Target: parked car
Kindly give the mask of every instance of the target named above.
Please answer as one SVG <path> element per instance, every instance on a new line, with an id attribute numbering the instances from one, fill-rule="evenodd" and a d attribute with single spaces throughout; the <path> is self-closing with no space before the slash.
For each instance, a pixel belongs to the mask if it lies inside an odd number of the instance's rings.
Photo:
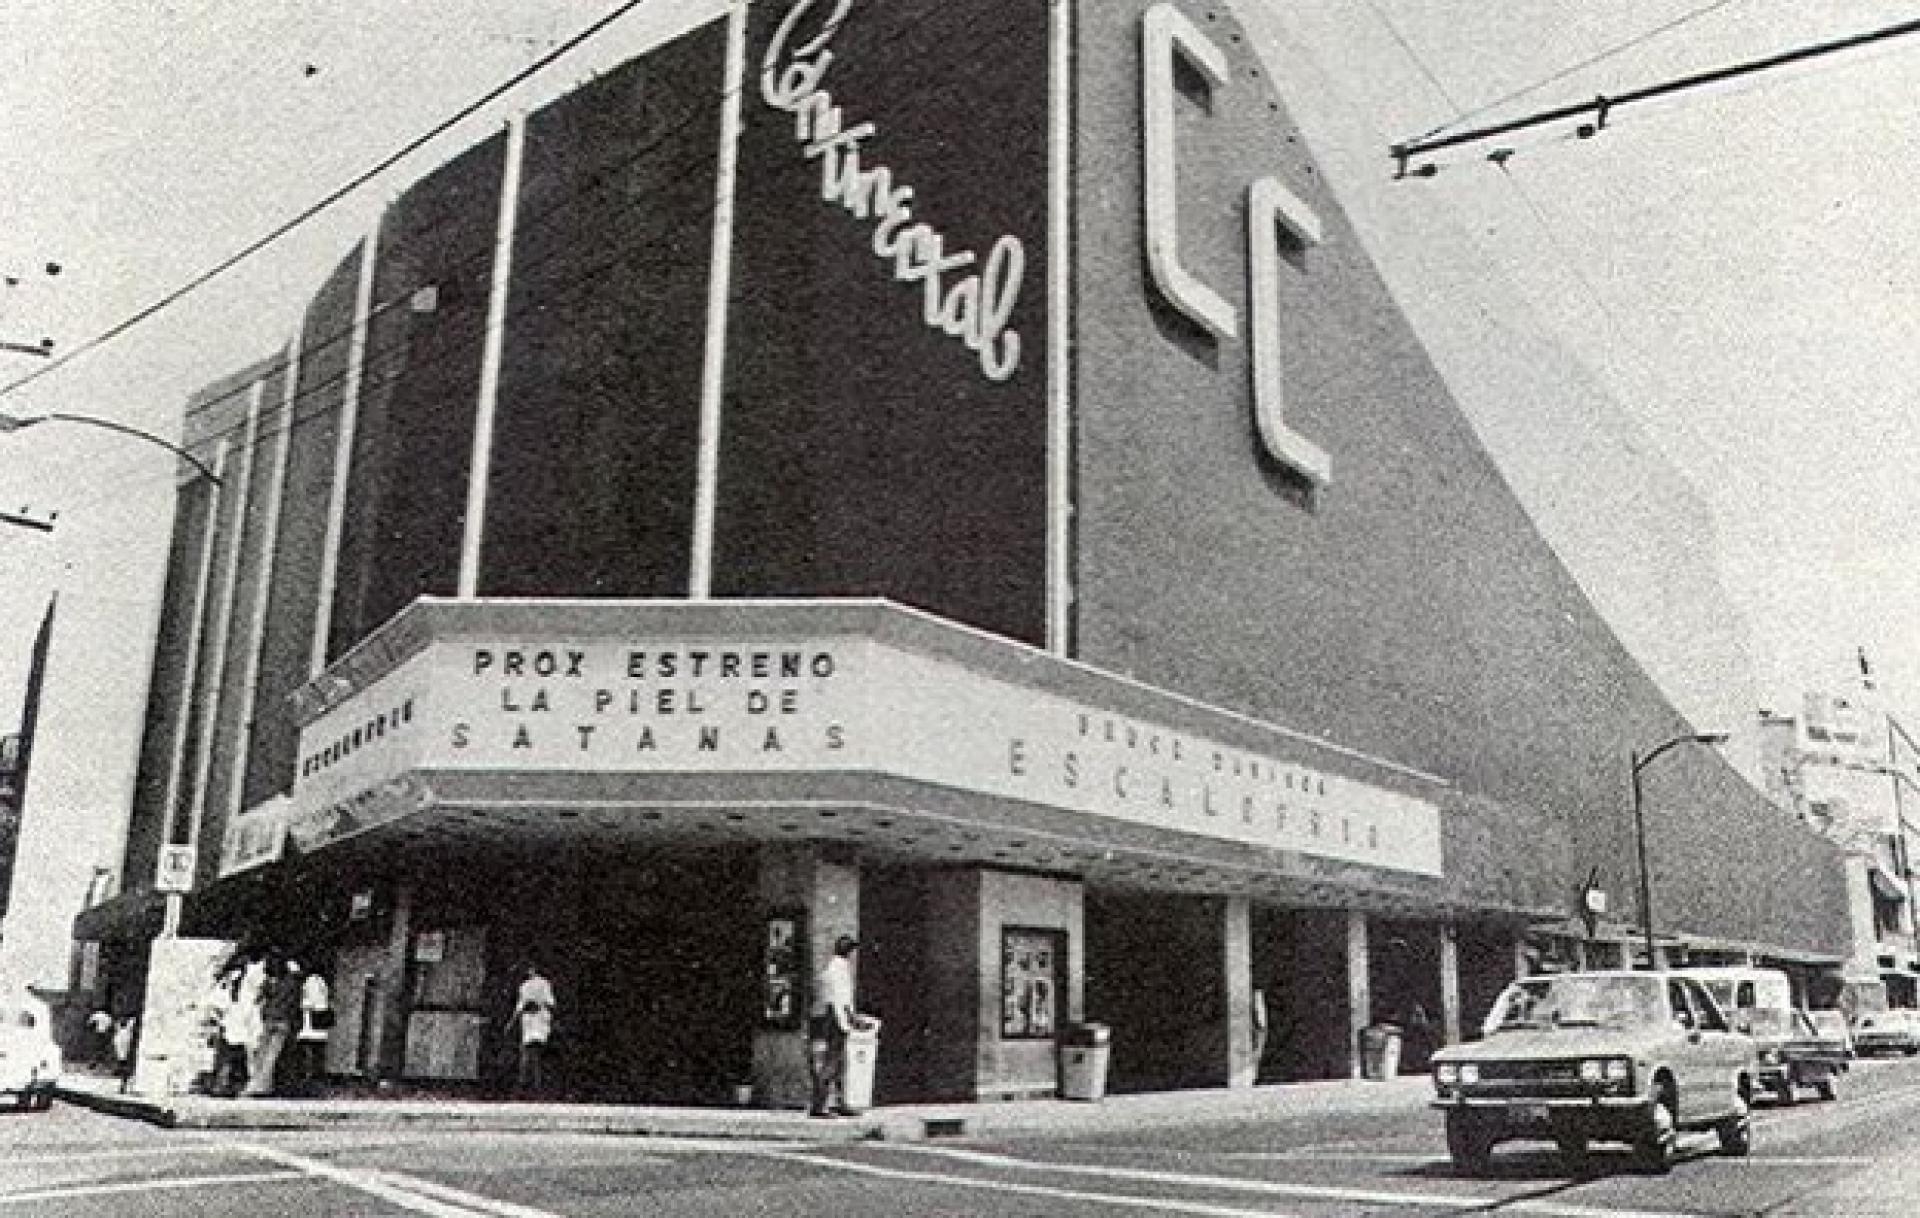
<path id="1" fill-rule="evenodd" d="M 1689 968 L 1680 971 L 1699 980 L 1709 990 L 1735 1030 L 1754 1039 L 1760 1085 L 1784 1103 L 1794 1103 L 1799 1088 L 1812 1088 L 1824 1099 L 1837 1099 L 1840 1075 L 1848 1069 L 1845 1048 L 1824 1041 L 1803 1012 L 1794 1006 L 1790 978 L 1780 970 L 1747 966 Z"/>
<path id="2" fill-rule="evenodd" d="M 1910 1056 L 1920 1051 L 1920 1018 L 1915 1011 L 1899 1008 L 1879 1011 L 1862 1011 L 1855 1014 L 1851 1030 L 1856 1052 L 1862 1056 L 1885 1052 L 1903 1053 Z"/>
<path id="3" fill-rule="evenodd" d="M 1836 1045 L 1842 1050 L 1846 1058 L 1851 1059 L 1856 1056 L 1856 1049 L 1846 1015 L 1843 1011 L 1835 1009 L 1821 1009 L 1804 1012 L 1816 1033 L 1824 1043 Z"/>
<path id="4" fill-rule="evenodd" d="M 1482 1040 L 1444 1049 L 1433 1055 L 1434 1106 L 1444 1112 L 1449 1156 L 1459 1171 L 1483 1170 L 1498 1142 L 1511 1139 L 1551 1139 L 1574 1168 L 1583 1164 L 1590 1140 L 1626 1142 L 1642 1166 L 1659 1173 L 1672 1167 L 1681 1130 L 1713 1129 L 1725 1154 L 1747 1156 L 1752 1146 L 1751 1106 L 1757 1067 L 1752 1039 L 1735 1031 L 1700 981 L 1675 973 L 1611 971 L 1557 974 L 1525 978 L 1507 987 L 1496 1001 Z"/>
<path id="5" fill-rule="evenodd" d="M 62 1052 L 51 1037 L 48 1018 L 43 1010 L 27 1003 L 10 1007 L 0 1007 L 0 1096 L 12 1095 L 21 1110 L 46 1109 L 50 1107 L 63 1070 Z"/>

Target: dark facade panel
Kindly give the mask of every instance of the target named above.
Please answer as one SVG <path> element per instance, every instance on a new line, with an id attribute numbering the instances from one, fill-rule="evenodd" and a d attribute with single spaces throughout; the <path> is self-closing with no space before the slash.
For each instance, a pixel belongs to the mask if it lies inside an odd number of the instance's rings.
<path id="1" fill-rule="evenodd" d="M 182 445 L 211 469 L 217 459 L 219 446 L 224 440 L 238 445 L 245 424 L 252 388 L 265 364 L 252 366 L 217 380 L 193 396 L 187 404 L 182 433 Z"/>
<path id="2" fill-rule="evenodd" d="M 335 269 L 315 296 L 303 319 L 293 410 L 273 414 L 288 443 L 280 511 L 273 546 L 273 571 L 260 647 L 260 667 L 242 806 L 251 807 L 272 795 L 292 790 L 298 731 L 287 696 L 309 676 L 330 497 L 334 480 L 339 429 L 363 250 L 356 249 Z"/>
<path id="3" fill-rule="evenodd" d="M 1237 309 L 1242 334 L 1217 342 L 1172 308 L 1150 280 L 1144 253 L 1140 1 L 1081 5 L 1077 232 L 1077 655 L 1090 663 L 1438 774 L 1516 811 L 1502 832 L 1568 838 L 1567 893 L 1597 864 L 1620 912 L 1634 904 L 1627 756 L 1688 728 L 1618 641 L 1546 544 L 1484 450 L 1369 262 L 1232 21 L 1202 5 L 1179 6 L 1233 64 L 1229 81 L 1208 90 L 1185 80 L 1178 106 L 1181 262 Z M 1832 853 L 1709 757 L 1689 758 L 1674 774 L 1692 782 L 1656 822 L 1686 805 L 1691 823 L 1671 825 L 1662 852 L 1686 898 L 1663 907 L 1693 931 L 1833 948 L 1845 920 Z M 1246 194 L 1255 179 L 1271 173 L 1319 215 L 1324 240 L 1282 255 L 1278 331 L 1288 424 L 1331 454 L 1332 483 L 1315 496 L 1264 456 L 1251 407 Z M 1457 822 L 1447 841 L 1453 882 L 1468 896 L 1496 884 L 1522 847 Z M 1722 882 L 1777 876 L 1769 903 L 1719 899 Z M 1748 872 L 1728 867 L 1718 855 L 1728 834 L 1763 843 Z"/>
<path id="4" fill-rule="evenodd" d="M 185 814 L 194 809 L 203 809 L 214 771 L 210 762 L 210 734 L 215 730 L 208 713 L 225 682 L 227 656 L 222 655 L 222 641 L 233 580 L 230 560 L 239 534 L 243 503 L 236 492 L 237 476 L 220 491 L 212 518 L 212 557 L 205 584 L 205 598 L 199 605 L 200 645 L 186 718 L 186 733 L 176 806 Z M 216 874 L 218 850 L 201 852 L 196 883 L 209 881 Z M 241 447 L 237 441 L 230 450 L 225 470 L 231 475 L 237 469 Z M 201 836 L 201 842 L 220 839 Z"/>
<path id="5" fill-rule="evenodd" d="M 282 364 L 257 380 L 258 414 L 253 427 L 240 426 L 225 477 L 225 494 L 236 499 L 235 537 L 221 543 L 239 545 L 237 562 L 230 565 L 232 583 L 229 591 L 227 628 L 224 639 L 225 661 L 218 683 L 210 693 L 218 699 L 200 840 L 220 842 L 236 796 L 236 762 L 246 747 L 249 730 L 245 717 L 253 688 L 248 665 L 258 638 L 262 608 L 258 592 L 262 564 L 266 562 L 271 528 L 271 490 L 280 451 L 286 371 Z"/>
<path id="6" fill-rule="evenodd" d="M 385 214 L 376 260 L 366 357 L 347 486 L 348 508 L 340 547 L 328 655 L 335 658 L 420 594 L 452 595 L 456 590 L 493 257 L 505 140 L 498 135 L 464 153 L 407 191 Z"/>
<path id="7" fill-rule="evenodd" d="M 177 506 L 157 632 L 150 688 L 132 798 L 127 843 L 121 870 L 121 886 L 126 889 L 151 887 L 160 849 L 168 834 L 170 810 L 166 797 L 188 705 L 189 660 L 201 556 L 212 500 L 212 483 L 200 480 L 182 489 Z"/>
<path id="8" fill-rule="evenodd" d="M 681 596 L 687 588 L 725 48 L 725 24 L 720 22 L 688 34 L 557 101 L 529 119 L 481 566 L 480 591 L 486 595 Z"/>
<path id="9" fill-rule="evenodd" d="M 1043 642 L 1046 627 L 1048 6 L 1033 0 L 1008 3 L 901 1 L 856 6 L 825 47 L 833 59 L 807 90 L 792 83 L 822 57 L 803 54 L 832 5 L 754 5 L 748 45 L 714 576 L 715 592 L 740 596 L 881 595 L 1026 642 Z M 795 125 L 804 92 L 828 93 L 846 133 L 872 125 L 853 153 L 811 156 Z M 972 326 L 974 344 L 929 324 L 928 298 L 962 331 Z M 965 253 L 975 260 L 928 277 L 927 265 Z M 1017 241 L 1023 261 L 1016 281 L 1002 239 Z M 775 102 L 760 83 L 771 45 Z M 827 175 L 855 183 L 852 191 L 826 185 Z M 780 22 L 803 9 L 783 41 Z M 885 168 L 884 186 L 867 174 Z"/>

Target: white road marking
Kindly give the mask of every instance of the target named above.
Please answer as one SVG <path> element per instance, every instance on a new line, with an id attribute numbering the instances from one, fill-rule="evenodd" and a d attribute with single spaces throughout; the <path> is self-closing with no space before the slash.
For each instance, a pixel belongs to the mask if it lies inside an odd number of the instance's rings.
<path id="1" fill-rule="evenodd" d="M 478 1215 L 490 1215 L 499 1218 L 562 1218 L 551 1212 L 478 1195 L 397 1172 L 346 1168 L 272 1147 L 248 1143 L 232 1143 L 239 1150 L 369 1194 L 410 1210 L 437 1218 L 474 1218 Z"/>
<path id="2" fill-rule="evenodd" d="M 1293 1218 L 1271 1210 L 1251 1210 L 1166 1198 L 1151 1198 L 1074 1190 L 1042 1185 L 1030 1185 L 949 1175 L 937 1172 L 904 1170 L 815 1156 L 799 1152 L 761 1152 L 765 1157 L 839 1171 L 890 1179 L 921 1182 L 986 1191 L 1090 1202 L 1132 1208 L 1203 1215 L 1209 1218 Z"/>
<path id="3" fill-rule="evenodd" d="M 1583 1218 L 1698 1218 L 1685 1211 L 1647 1211 L 1588 1207 L 1535 1199 L 1506 1200 L 1502 1198 L 1428 1193 L 1389 1192 L 1334 1186 L 1318 1186 L 1229 1177 L 1104 1166 L 1042 1162 L 956 1148 L 901 1144 L 896 1149 L 997 1168 L 1086 1175 L 1314 1200 L 1350 1201 L 1371 1204 L 1439 1207 L 1466 1210 L 1497 1205 L 1510 1211 Z"/>
<path id="4" fill-rule="evenodd" d="M 1165 1184 L 1194 1185 L 1226 1191 L 1305 1198 L 1352 1201 L 1383 1204 L 1438 1205 L 1466 1208 L 1484 1204 L 1484 1199 L 1454 1197 L 1331 1186 L 1317 1186 L 1223 1176 L 1098 1165 L 1045 1162 L 959 1148 L 904 1144 L 898 1147 L 901 1151 L 935 1156 L 987 1167 L 1091 1176 Z"/>
<path id="5" fill-rule="evenodd" d="M 6 1206 L 64 1200 L 95 1196 L 132 1194 L 170 1189 L 197 1188 L 222 1185 L 284 1181 L 303 1181 L 309 1178 L 300 1172 L 288 1171 L 269 1172 L 132 1181 L 109 1184 L 76 1185 L 14 1193 L 0 1194 L 0 1206 Z"/>
<path id="6" fill-rule="evenodd" d="M 177 1157 L 184 1154 L 207 1153 L 232 1153 L 228 1149 L 212 1143 L 200 1144 L 183 1143 L 159 1147 L 34 1155 L 10 1155 L 0 1166 L 0 1170 L 34 1166 L 74 1166 L 88 1163 L 131 1159 Z"/>

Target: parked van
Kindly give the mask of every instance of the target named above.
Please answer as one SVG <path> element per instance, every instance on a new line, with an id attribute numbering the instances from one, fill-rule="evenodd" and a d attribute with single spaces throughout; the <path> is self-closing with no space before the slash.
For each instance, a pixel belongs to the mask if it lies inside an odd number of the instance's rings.
<path id="1" fill-rule="evenodd" d="M 1759 1082 L 1784 1103 L 1794 1103 L 1797 1087 L 1812 1087 L 1822 1098 L 1833 1099 L 1838 1095 L 1838 1077 L 1849 1069 L 1844 1047 L 1821 1035 L 1807 1015 L 1793 1004 L 1791 982 L 1785 973 L 1775 969 L 1737 966 L 1688 968 L 1679 971 L 1699 979 L 1711 993 L 1734 1028 L 1755 1040 Z"/>

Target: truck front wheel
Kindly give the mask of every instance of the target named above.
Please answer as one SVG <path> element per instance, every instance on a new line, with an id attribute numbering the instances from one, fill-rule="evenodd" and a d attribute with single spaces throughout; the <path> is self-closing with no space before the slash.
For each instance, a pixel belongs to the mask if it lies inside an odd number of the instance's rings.
<path id="1" fill-rule="evenodd" d="M 1634 1156 L 1642 1168 L 1655 1174 L 1665 1174 L 1671 1170 L 1676 1157 L 1677 1141 L 1677 1099 L 1668 1085 L 1662 1085 L 1646 1115 L 1641 1129 L 1633 1144 Z"/>

